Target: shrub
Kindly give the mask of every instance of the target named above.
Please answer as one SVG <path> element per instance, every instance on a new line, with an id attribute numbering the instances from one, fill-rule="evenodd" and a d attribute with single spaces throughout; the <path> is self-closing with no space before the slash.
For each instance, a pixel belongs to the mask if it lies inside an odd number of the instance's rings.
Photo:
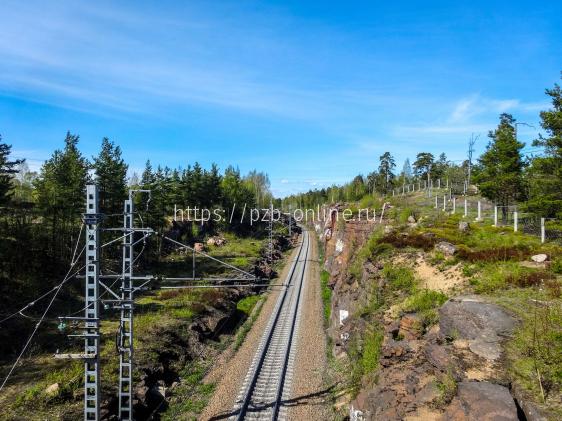
<path id="1" fill-rule="evenodd" d="M 548 272 L 540 270 L 524 270 L 516 274 L 509 275 L 507 278 L 507 283 L 521 287 L 527 287 L 540 285 L 543 282 L 554 278 L 554 275 Z"/>
<path id="2" fill-rule="evenodd" d="M 435 237 L 430 236 L 417 233 L 411 233 L 407 235 L 399 234 L 395 233 L 391 233 L 384 236 L 379 242 L 382 243 L 387 243 L 397 248 L 402 248 L 411 247 L 425 249 L 423 250 L 427 251 L 433 248 L 436 242 Z"/>
<path id="3" fill-rule="evenodd" d="M 525 245 L 515 245 L 513 246 L 497 247 L 472 250 L 466 247 L 459 247 L 457 254 L 459 257 L 470 262 L 489 262 L 498 261 L 519 260 L 523 260 L 531 255 L 531 249 Z"/>
<path id="4" fill-rule="evenodd" d="M 561 274 L 562 274 L 562 257 L 557 257 L 559 258 L 554 259 L 551 264 L 551 269 L 554 273 Z"/>
<path id="5" fill-rule="evenodd" d="M 330 318 L 331 314 L 331 304 L 332 290 L 329 285 L 330 274 L 326 270 L 322 270 L 321 275 L 320 274 L 322 299 L 323 303 L 324 317 L 326 323 L 329 323 Z"/>

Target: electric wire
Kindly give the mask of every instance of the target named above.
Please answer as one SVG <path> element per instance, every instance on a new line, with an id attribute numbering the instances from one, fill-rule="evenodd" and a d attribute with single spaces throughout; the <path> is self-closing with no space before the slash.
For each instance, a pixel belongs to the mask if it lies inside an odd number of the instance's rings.
<path id="1" fill-rule="evenodd" d="M 32 307 L 39 301 L 43 299 L 53 293 L 57 290 L 58 286 L 55 286 L 50 290 L 46 292 L 42 295 L 30 302 L 26 304 L 21 308 L 13 313 L 5 317 L 0 320 L 0 324 L 18 315 L 25 317 L 30 318 L 32 317 L 24 315 L 20 313 Z M 76 245 L 74 249 L 73 256 L 71 262 L 71 269 L 75 265 L 77 260 L 80 256 L 76 257 L 77 247 L 83 231 L 84 225 L 82 222 L 80 229 L 79 235 L 77 239 Z M 85 248 L 85 246 L 80 253 L 80 255 L 82 254 Z"/>
<path id="2" fill-rule="evenodd" d="M 55 292 L 48 305 L 44 311 L 41 318 L 35 326 L 33 330 L 11 368 L 0 386 L 0 392 L 2 390 L 11 376 L 30 344 L 51 307 L 62 288 L 68 280 L 72 278 L 83 269 L 85 265 L 73 273 L 72 272 L 74 267 L 85 248 L 83 248 L 78 256 L 76 254 L 79 242 L 84 225 L 84 223 L 82 223 L 79 236 L 77 239 L 70 268 L 63 279 L 56 288 Z"/>

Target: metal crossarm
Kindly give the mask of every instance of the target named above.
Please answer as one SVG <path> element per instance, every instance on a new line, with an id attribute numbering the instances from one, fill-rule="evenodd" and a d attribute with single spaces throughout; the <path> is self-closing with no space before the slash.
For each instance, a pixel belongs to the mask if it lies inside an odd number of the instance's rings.
<path id="1" fill-rule="evenodd" d="M 98 225 L 100 218 L 98 206 L 98 190 L 96 185 L 88 185 L 86 189 L 87 196 L 86 209 L 84 216 L 84 222 L 86 226 L 86 260 L 85 283 L 85 304 L 84 353 L 82 358 L 87 358 L 84 363 L 85 367 L 84 392 L 85 401 L 84 405 L 84 417 L 85 421 L 94 420 L 99 420 L 100 410 L 100 368 L 99 351 L 100 347 L 99 332 L 99 306 L 98 302 L 99 292 L 99 229 Z"/>

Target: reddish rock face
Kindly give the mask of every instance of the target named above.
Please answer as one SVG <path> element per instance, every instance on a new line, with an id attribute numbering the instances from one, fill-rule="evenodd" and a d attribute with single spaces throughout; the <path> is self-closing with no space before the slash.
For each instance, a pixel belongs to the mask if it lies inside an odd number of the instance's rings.
<path id="1" fill-rule="evenodd" d="M 400 325 L 398 334 L 407 340 L 418 339 L 423 335 L 423 324 L 421 320 L 417 315 L 413 314 L 406 314 L 400 321 Z"/>

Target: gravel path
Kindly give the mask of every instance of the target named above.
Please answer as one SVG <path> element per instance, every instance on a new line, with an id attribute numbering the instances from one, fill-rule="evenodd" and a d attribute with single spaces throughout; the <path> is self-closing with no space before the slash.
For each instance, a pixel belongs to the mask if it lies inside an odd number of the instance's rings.
<path id="1" fill-rule="evenodd" d="M 218 420 L 227 419 L 234 405 L 237 396 L 255 353 L 264 330 L 271 315 L 281 288 L 273 288 L 268 295 L 259 315 L 246 337 L 243 343 L 235 354 L 232 346 L 223 353 L 211 371 L 205 379 L 205 383 L 217 382 L 217 387 L 213 396 L 201 416 L 201 420 Z M 294 249 L 278 279 L 282 280 L 286 278 L 292 262 L 296 257 L 298 249 Z"/>
<path id="2" fill-rule="evenodd" d="M 326 341 L 323 322 L 323 308 L 321 296 L 320 275 L 320 268 L 318 262 L 318 247 L 315 233 L 311 232 L 310 237 L 311 252 L 307 272 L 307 280 L 302 305 L 301 323 L 298 333 L 297 345 L 298 344 L 293 376 L 291 399 L 284 404 L 290 407 L 287 412 L 287 420 L 323 421 L 333 419 L 330 402 L 330 392 L 326 383 L 325 374 L 327 372 Z"/>

